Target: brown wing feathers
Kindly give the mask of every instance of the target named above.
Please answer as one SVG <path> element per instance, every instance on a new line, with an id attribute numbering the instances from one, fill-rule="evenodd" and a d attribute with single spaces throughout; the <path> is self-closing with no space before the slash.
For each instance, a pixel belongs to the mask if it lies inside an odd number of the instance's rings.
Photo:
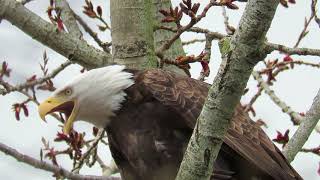
<path id="1" fill-rule="evenodd" d="M 293 179 L 302 179 L 288 163 L 279 150 L 271 141 L 267 136 L 247 115 L 239 105 L 235 112 L 235 114 L 231 126 L 224 140 L 224 143 L 236 152 L 249 163 L 256 167 L 274 179 L 280 180 Z M 169 106 L 176 110 L 183 118 L 188 127 L 193 129 L 197 118 L 200 113 L 208 91 L 209 85 L 205 83 L 189 78 L 181 77 L 169 72 L 155 69 L 156 70 L 147 70 L 140 75 L 142 88 L 143 88 L 155 98 L 166 106 Z"/>
<path id="2" fill-rule="evenodd" d="M 206 97 L 209 86 L 204 83 L 200 83 L 190 78 L 182 78 L 171 73 L 165 73 L 161 70 L 148 70 L 143 75 L 143 84 L 142 88 L 146 89 L 158 100 L 165 105 L 169 106 L 173 108 L 182 115 L 187 122 L 189 127 L 194 127 L 196 120 L 201 110 Z"/>

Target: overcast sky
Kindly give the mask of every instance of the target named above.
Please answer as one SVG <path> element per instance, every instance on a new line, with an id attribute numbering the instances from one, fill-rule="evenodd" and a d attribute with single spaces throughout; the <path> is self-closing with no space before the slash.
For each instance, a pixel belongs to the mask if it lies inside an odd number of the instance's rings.
<path id="1" fill-rule="evenodd" d="M 0 115 L 1 119 L 0 134 L 0 141 L 28 155 L 39 158 L 42 137 L 52 141 L 59 129 L 57 121 L 51 118 L 47 123 L 41 122 L 35 105 L 29 105 L 30 113 L 29 119 L 22 116 L 21 121 L 16 121 L 10 105 L 25 100 L 23 96 L 15 92 L 4 97 L 0 96 Z M 42 60 L 42 51 L 47 51 L 51 70 L 66 60 L 65 58 L 34 40 L 5 20 L 0 23 L 0 62 L 7 61 L 13 70 L 10 82 L 15 83 L 24 82 L 26 78 L 34 74 L 41 75 L 39 64 Z M 310 107 L 313 98 L 317 93 L 319 86 L 320 71 L 309 67 L 301 66 L 296 66 L 294 70 L 280 75 L 272 88 L 279 97 L 298 112 L 304 112 Z M 271 27 L 267 35 L 268 41 L 275 43 L 280 43 L 292 47 L 295 43 L 304 23 L 304 18 L 310 16 L 310 1 L 299 1 L 287 9 L 279 6 Z M 277 130 L 283 132 L 289 128 L 292 136 L 295 129 L 286 114 L 282 113 L 280 108 L 273 104 L 269 97 L 263 94 L 254 106 L 258 116 L 253 119 L 262 119 L 270 126 L 265 130 L 271 138 L 275 138 Z M 0 153 L 0 179 L 19 179 L 23 178 L 37 180 L 51 178 L 51 173 L 30 167 Z M 320 159 L 317 155 L 300 153 L 292 164 L 305 179 L 312 180 L 320 179 L 317 170 Z M 220 7 L 215 7 L 210 10 L 206 18 L 200 22 L 197 26 L 224 33 L 224 27 Z M 300 47 L 316 48 L 320 50 L 319 36 L 319 29 L 313 21 L 310 27 L 308 36 L 301 42 Z M 58 88 L 66 81 L 79 74 L 80 67 L 76 65 L 71 65 L 53 81 Z M 207 82 L 211 83 L 217 71 L 220 61 L 220 57 L 216 41 L 213 45 L 210 67 L 212 72 Z M 35 0 L 26 6 L 48 21 L 45 13 L 50 1 Z M 227 11 L 232 25 L 237 26 L 239 20 L 243 11 L 244 5 L 239 3 L 240 11 Z M 185 47 L 186 54 L 199 54 L 204 48 L 204 43 L 198 43 Z M 255 80 L 251 79 L 248 84 L 250 91 L 242 100 L 243 104 L 248 102 L 257 89 Z M 319 145 L 319 134 L 313 133 L 305 147 L 315 147 Z M 103 7 L 105 16 L 109 23 L 108 5 L 105 0 L 96 0 L 92 2 Z M 76 130 L 91 132 L 91 125 L 80 122 L 75 125 Z M 85 1 L 70 1 L 72 6 L 79 15 L 82 11 L 81 7 Z M 90 169 L 86 168 L 80 173 L 101 175 L 100 169 L 96 166 Z M 101 147 L 99 153 L 107 163 L 110 159 L 107 147 Z M 190 33 L 186 33 L 182 35 L 182 40 L 190 40 L 194 38 L 203 38 L 203 36 Z M 319 57 L 303 57 L 291 56 L 295 59 L 306 60 L 313 62 L 319 62 Z M 195 63 L 192 67 L 192 76 L 197 78 L 200 71 L 200 65 Z M 71 167 L 70 160 L 58 159 L 59 163 L 67 168 Z M 270 54 L 267 59 L 282 59 L 284 55 L 277 53 Z M 99 34 L 103 40 L 110 40 L 110 33 Z M 50 93 L 39 93 L 39 99 L 43 101 Z M 98 23 L 89 18 L 83 17 L 94 27 Z M 91 38 L 86 35 L 85 39 L 91 44 L 95 45 Z M 62 144 L 51 143 L 54 147 L 59 148 Z M 202 6 L 209 1 L 201 0 Z M 175 6 L 181 1 L 173 0 Z M 263 66 L 259 63 L 258 67 Z"/>

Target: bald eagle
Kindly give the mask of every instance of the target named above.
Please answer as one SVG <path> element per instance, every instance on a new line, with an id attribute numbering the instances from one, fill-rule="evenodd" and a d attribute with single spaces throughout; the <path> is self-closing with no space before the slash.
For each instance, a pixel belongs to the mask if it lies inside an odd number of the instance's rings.
<path id="1" fill-rule="evenodd" d="M 94 69 L 80 75 L 63 87 L 55 91 L 52 96 L 39 105 L 39 116 L 44 119 L 47 114 L 54 112 L 63 112 L 67 118 L 64 128 L 64 133 L 69 133 L 75 120 L 83 120 L 106 129 L 112 155 L 124 180 L 174 180 L 196 122 L 208 93 L 209 84 L 186 77 L 182 77 L 173 73 L 160 69 L 140 70 L 130 70 L 118 64 L 106 67 Z M 248 180 L 252 179 L 267 180 L 295 180 L 302 179 L 297 172 L 293 169 L 279 150 L 256 123 L 252 121 L 239 104 L 236 109 L 230 126 L 224 138 L 222 146 L 214 166 L 212 179 L 223 180 Z"/>

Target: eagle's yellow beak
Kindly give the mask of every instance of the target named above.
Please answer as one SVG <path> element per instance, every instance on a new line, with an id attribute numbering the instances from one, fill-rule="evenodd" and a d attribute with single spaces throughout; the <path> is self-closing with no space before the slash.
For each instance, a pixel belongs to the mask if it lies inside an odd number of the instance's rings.
<path id="1" fill-rule="evenodd" d="M 62 97 L 50 97 L 47 99 L 39 105 L 38 109 L 41 119 L 45 121 L 45 116 L 48 114 L 55 112 L 60 112 L 65 114 L 67 119 L 64 125 L 63 131 L 65 134 L 69 134 L 73 126 L 73 122 L 75 121 L 77 113 L 78 113 L 78 106 L 77 106 L 75 101 L 68 101 L 66 100 Z"/>

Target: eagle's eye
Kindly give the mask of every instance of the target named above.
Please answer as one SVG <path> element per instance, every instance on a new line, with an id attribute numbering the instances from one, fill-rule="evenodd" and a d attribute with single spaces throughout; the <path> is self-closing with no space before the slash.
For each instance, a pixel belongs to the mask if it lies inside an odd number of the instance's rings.
<path id="1" fill-rule="evenodd" d="M 69 88 L 65 90 L 65 95 L 70 96 L 72 94 L 72 90 Z"/>

